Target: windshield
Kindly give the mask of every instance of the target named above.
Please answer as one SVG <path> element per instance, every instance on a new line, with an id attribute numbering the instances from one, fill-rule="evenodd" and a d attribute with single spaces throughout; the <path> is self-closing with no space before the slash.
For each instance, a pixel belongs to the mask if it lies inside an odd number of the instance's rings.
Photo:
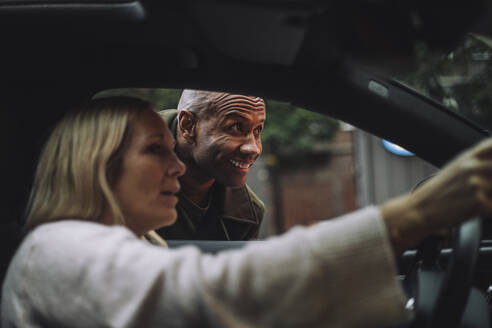
<path id="1" fill-rule="evenodd" d="M 416 62 L 416 69 L 408 75 L 395 77 L 396 80 L 442 104 L 450 110 L 472 121 L 486 130 L 492 130 L 492 68 L 490 64 L 492 60 L 492 39 L 474 34 L 468 34 L 457 48 L 448 53 L 433 53 L 423 45 L 418 45 L 415 50 Z"/>

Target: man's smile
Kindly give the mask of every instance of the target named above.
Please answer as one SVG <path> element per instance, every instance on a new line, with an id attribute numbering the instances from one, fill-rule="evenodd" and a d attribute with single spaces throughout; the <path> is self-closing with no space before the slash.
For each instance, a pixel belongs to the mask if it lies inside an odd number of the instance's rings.
<path id="1" fill-rule="evenodd" d="M 247 162 L 236 160 L 231 159 L 229 161 L 234 167 L 242 169 L 249 169 L 249 167 L 251 167 L 254 162 L 255 161 Z"/>

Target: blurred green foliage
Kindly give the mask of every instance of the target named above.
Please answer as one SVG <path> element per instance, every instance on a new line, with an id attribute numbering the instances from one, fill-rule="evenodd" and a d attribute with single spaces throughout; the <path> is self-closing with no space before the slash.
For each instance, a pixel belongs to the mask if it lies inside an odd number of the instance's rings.
<path id="1" fill-rule="evenodd" d="M 306 110 L 287 103 L 270 100 L 266 100 L 266 109 L 267 118 L 265 124 L 265 128 L 262 134 L 262 139 L 265 153 L 274 155 L 283 160 L 295 161 L 305 155 L 314 152 L 320 143 L 326 143 L 330 141 L 338 130 L 339 126 L 338 121 L 324 115 Z"/>

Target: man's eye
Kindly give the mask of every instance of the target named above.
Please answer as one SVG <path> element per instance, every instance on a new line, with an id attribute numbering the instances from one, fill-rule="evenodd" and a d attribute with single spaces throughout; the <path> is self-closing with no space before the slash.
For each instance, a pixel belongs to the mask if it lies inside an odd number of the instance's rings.
<path id="1" fill-rule="evenodd" d="M 236 131 L 240 131 L 241 129 L 241 123 L 235 123 L 231 125 L 230 128 L 231 130 Z"/>

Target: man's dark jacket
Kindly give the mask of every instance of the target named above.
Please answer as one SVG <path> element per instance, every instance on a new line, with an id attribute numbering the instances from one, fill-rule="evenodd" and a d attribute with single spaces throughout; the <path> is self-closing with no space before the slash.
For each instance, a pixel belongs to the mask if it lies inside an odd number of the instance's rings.
<path id="1" fill-rule="evenodd" d="M 178 195 L 179 201 L 177 207 L 178 217 L 176 223 L 169 227 L 163 228 L 157 231 L 164 239 L 195 240 L 249 240 L 257 237 L 262 219 L 264 214 L 264 204 L 253 192 L 247 185 L 233 188 L 222 185 L 216 181 L 211 191 L 212 192 L 208 209 L 204 210 L 197 210 L 181 191 Z M 158 112 L 166 122 L 174 137 L 176 138 L 177 124 L 177 110 L 171 109 Z"/>

